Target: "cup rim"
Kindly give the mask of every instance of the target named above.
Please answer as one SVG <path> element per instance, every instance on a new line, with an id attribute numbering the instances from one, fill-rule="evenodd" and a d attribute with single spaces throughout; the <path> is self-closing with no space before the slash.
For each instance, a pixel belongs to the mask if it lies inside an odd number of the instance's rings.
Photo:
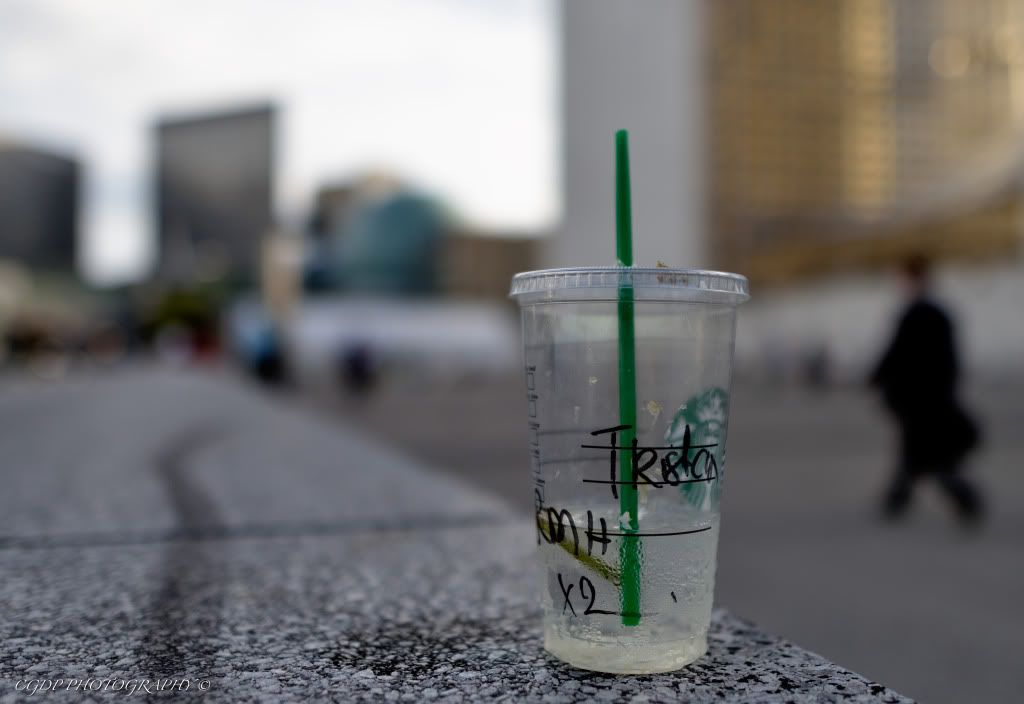
<path id="1" fill-rule="evenodd" d="M 602 266 L 545 269 L 518 273 L 512 279 L 509 297 L 517 300 L 521 305 L 530 303 L 590 300 L 619 300 L 620 289 L 632 289 L 634 300 L 683 301 L 705 303 L 739 304 L 749 299 L 748 279 L 735 273 L 689 268 Z"/>

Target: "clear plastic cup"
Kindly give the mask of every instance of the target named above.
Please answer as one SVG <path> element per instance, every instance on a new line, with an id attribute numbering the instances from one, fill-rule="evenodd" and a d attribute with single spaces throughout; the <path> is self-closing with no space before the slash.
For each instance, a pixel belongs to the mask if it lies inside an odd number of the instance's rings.
<path id="1" fill-rule="evenodd" d="M 579 668 L 614 673 L 650 673 L 676 670 L 704 655 L 712 605 L 737 306 L 748 298 L 746 278 L 732 274 L 697 270 L 604 267 L 532 271 L 514 276 L 511 293 L 521 308 L 529 432 L 536 516 L 536 539 L 543 569 L 542 595 L 545 648 L 553 655 Z M 634 383 L 620 367 L 620 327 L 632 313 Z M 635 424 L 620 404 L 619 378 L 623 373 L 635 388 Z"/>

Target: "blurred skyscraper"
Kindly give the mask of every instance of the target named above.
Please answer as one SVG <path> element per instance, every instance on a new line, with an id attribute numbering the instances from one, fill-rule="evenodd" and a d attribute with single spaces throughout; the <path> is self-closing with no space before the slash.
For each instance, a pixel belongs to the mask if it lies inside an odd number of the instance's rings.
<path id="1" fill-rule="evenodd" d="M 273 227 L 274 139 L 275 108 L 270 105 L 185 119 L 164 120 L 157 125 L 156 204 L 160 259 L 158 270 L 161 279 L 177 282 L 224 279 L 239 282 L 252 282 L 259 273 L 262 240 Z"/>
<path id="2" fill-rule="evenodd" d="M 879 268 L 915 252 L 948 258 L 985 256 L 1019 249 L 1024 212 L 1024 4 L 1018 0 L 836 0 L 832 2 L 733 0 L 650 1 L 641 12 L 609 0 L 582 3 L 562 2 L 562 119 L 564 224 L 546 255 L 550 265 L 610 262 L 612 228 L 612 133 L 619 127 L 631 128 L 638 259 L 645 264 L 704 265 L 741 271 L 760 281 L 779 281 L 835 269 Z"/>
<path id="3" fill-rule="evenodd" d="M 1019 247 L 1024 203 L 1024 6 L 1017 0 L 843 0 L 824 2 L 738 0 L 706 3 L 709 44 L 709 138 L 712 246 L 716 262 L 763 280 L 780 280 L 825 270 L 885 264 L 919 251 L 942 257 L 989 255 Z"/>
<path id="4" fill-rule="evenodd" d="M 29 269 L 74 274 L 76 264 L 80 171 L 78 163 L 70 158 L 21 145 L 0 142 L 0 259 L 10 259 Z"/>
<path id="5" fill-rule="evenodd" d="M 1019 375 L 1024 328 L 1018 324 L 1024 281 L 1024 7 L 1022 0 L 771 0 L 648 0 L 640 13 L 629 2 L 561 2 L 561 119 L 563 223 L 542 256 L 546 266 L 613 262 L 613 132 L 622 126 L 631 130 L 637 262 L 733 269 L 753 278 L 757 293 L 736 341 L 738 365 L 774 367 L 769 359 L 827 359 L 836 377 L 860 379 L 882 342 L 892 301 L 886 270 L 912 253 L 938 259 L 938 292 L 955 297 L 955 312 L 969 322 L 965 327 L 965 366 L 993 376 Z M 765 282 L 793 283 L 772 289 L 756 285 Z"/>

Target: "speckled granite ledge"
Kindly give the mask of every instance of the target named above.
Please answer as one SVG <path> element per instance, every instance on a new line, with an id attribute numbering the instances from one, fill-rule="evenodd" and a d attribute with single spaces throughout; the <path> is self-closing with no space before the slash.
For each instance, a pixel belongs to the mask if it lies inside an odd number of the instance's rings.
<path id="1" fill-rule="evenodd" d="M 529 527 L 500 520 L 491 525 L 413 531 L 372 529 L 336 535 L 191 539 L 152 545 L 0 550 L 0 568 L 6 576 L 0 608 L 0 673 L 6 682 L 0 700 L 15 701 L 14 682 L 26 677 L 184 677 L 210 680 L 209 697 L 275 702 L 325 698 L 341 701 L 495 701 L 904 702 L 905 698 L 719 610 L 715 612 L 709 655 L 678 673 L 638 677 L 611 676 L 577 670 L 549 657 L 541 647 L 539 614 L 535 606 Z"/>
<path id="2" fill-rule="evenodd" d="M 363 666 L 346 687 L 346 693 L 356 700 L 380 697 L 406 701 L 440 698 L 462 701 L 482 697 L 518 701 L 568 702 L 588 701 L 673 702 L 910 702 L 884 686 L 870 682 L 792 644 L 770 636 L 722 610 L 715 611 L 708 656 L 675 674 L 635 677 L 606 675 L 579 670 L 552 659 L 539 648 L 537 618 L 528 617 L 519 623 L 495 622 L 489 623 L 457 621 L 410 629 L 407 624 L 381 623 L 363 637 L 350 639 L 340 651 L 355 666 Z"/>
<path id="3" fill-rule="evenodd" d="M 220 378 L 144 371 L 86 383 L 17 390 L 0 397 L 9 450 L 0 514 L 0 702 L 28 700 L 19 680 L 183 678 L 209 686 L 188 696 L 216 701 L 363 701 L 902 702 L 908 699 L 720 611 L 715 612 L 708 656 L 675 674 L 639 677 L 612 676 L 576 670 L 549 657 L 542 649 L 534 567 L 534 533 L 525 521 L 512 518 L 499 503 L 339 428 Z M 80 701 L 83 693 L 61 691 L 33 695 L 32 701 Z M 92 701 L 118 700 L 122 692 L 92 693 Z M 144 698 L 175 700 L 181 691 Z"/>

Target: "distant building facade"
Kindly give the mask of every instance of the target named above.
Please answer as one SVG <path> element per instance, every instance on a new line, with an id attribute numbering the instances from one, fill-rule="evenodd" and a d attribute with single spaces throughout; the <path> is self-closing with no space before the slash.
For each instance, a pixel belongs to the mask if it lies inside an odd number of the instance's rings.
<path id="1" fill-rule="evenodd" d="M 350 181 L 324 186 L 318 190 L 308 225 L 309 235 L 303 276 L 305 289 L 310 292 L 343 292 L 361 295 L 401 296 L 434 294 L 440 290 L 439 263 L 442 242 L 449 226 L 445 211 L 436 201 L 407 187 L 395 176 L 380 172 L 365 174 Z"/>
<path id="2" fill-rule="evenodd" d="M 1024 6 L 1016 0 L 842 0 L 823 2 L 740 0 L 708 3 L 710 222 L 714 260 L 721 266 L 741 270 L 760 280 L 783 280 L 833 269 L 873 267 L 920 251 L 939 258 L 987 256 L 1020 247 L 1024 209 Z"/>
<path id="3" fill-rule="evenodd" d="M 832 270 L 880 268 L 915 252 L 954 259 L 987 257 L 1021 249 L 1024 220 L 1024 4 L 1016 0 L 838 0 L 820 3 L 803 0 L 649 0 L 642 11 L 617 1 L 561 2 L 563 224 L 544 253 L 545 265 L 612 264 L 613 200 L 613 133 L 618 127 L 631 129 L 636 261 L 647 265 L 703 266 L 740 271 L 759 281 L 787 281 Z"/>
<path id="4" fill-rule="evenodd" d="M 417 295 L 432 294 L 438 291 L 438 255 L 446 224 L 442 213 L 435 202 L 411 191 L 398 190 L 393 193 L 365 202 L 354 208 L 342 238 L 336 243 L 335 252 L 342 289 L 356 293 L 382 295 Z"/>
<path id="5" fill-rule="evenodd" d="M 398 177 L 384 173 L 370 173 L 349 181 L 319 188 L 308 223 L 303 272 L 303 287 L 307 293 L 341 293 L 376 296 L 443 296 L 462 299 L 507 301 L 509 282 L 515 273 L 537 267 L 540 238 L 521 233 L 486 231 L 455 223 L 442 205 L 431 198 L 406 188 Z"/>
<path id="6" fill-rule="evenodd" d="M 79 213 L 81 168 L 74 159 L 24 146 L 0 142 L 0 259 L 10 259 L 29 269 L 73 274 L 75 270 Z"/>
<path id="7" fill-rule="evenodd" d="M 542 239 L 508 233 L 485 232 L 455 227 L 444 239 L 441 258 L 441 284 L 444 294 L 455 298 L 507 301 L 511 278 L 517 273 L 539 268 L 538 255 Z"/>
<path id="8" fill-rule="evenodd" d="M 223 279 L 242 282 L 253 282 L 259 275 L 262 240 L 273 229 L 274 155 L 275 108 L 268 105 L 243 110 L 163 121 L 156 126 L 156 218 L 160 258 L 157 275 L 166 281 L 185 282 L 207 279 Z"/>
<path id="9" fill-rule="evenodd" d="M 315 197 L 312 214 L 309 219 L 308 228 L 310 235 L 317 240 L 327 239 L 343 230 L 351 214 L 352 208 L 359 202 L 361 186 L 354 182 L 345 182 L 340 184 L 326 185 L 319 188 Z"/>

